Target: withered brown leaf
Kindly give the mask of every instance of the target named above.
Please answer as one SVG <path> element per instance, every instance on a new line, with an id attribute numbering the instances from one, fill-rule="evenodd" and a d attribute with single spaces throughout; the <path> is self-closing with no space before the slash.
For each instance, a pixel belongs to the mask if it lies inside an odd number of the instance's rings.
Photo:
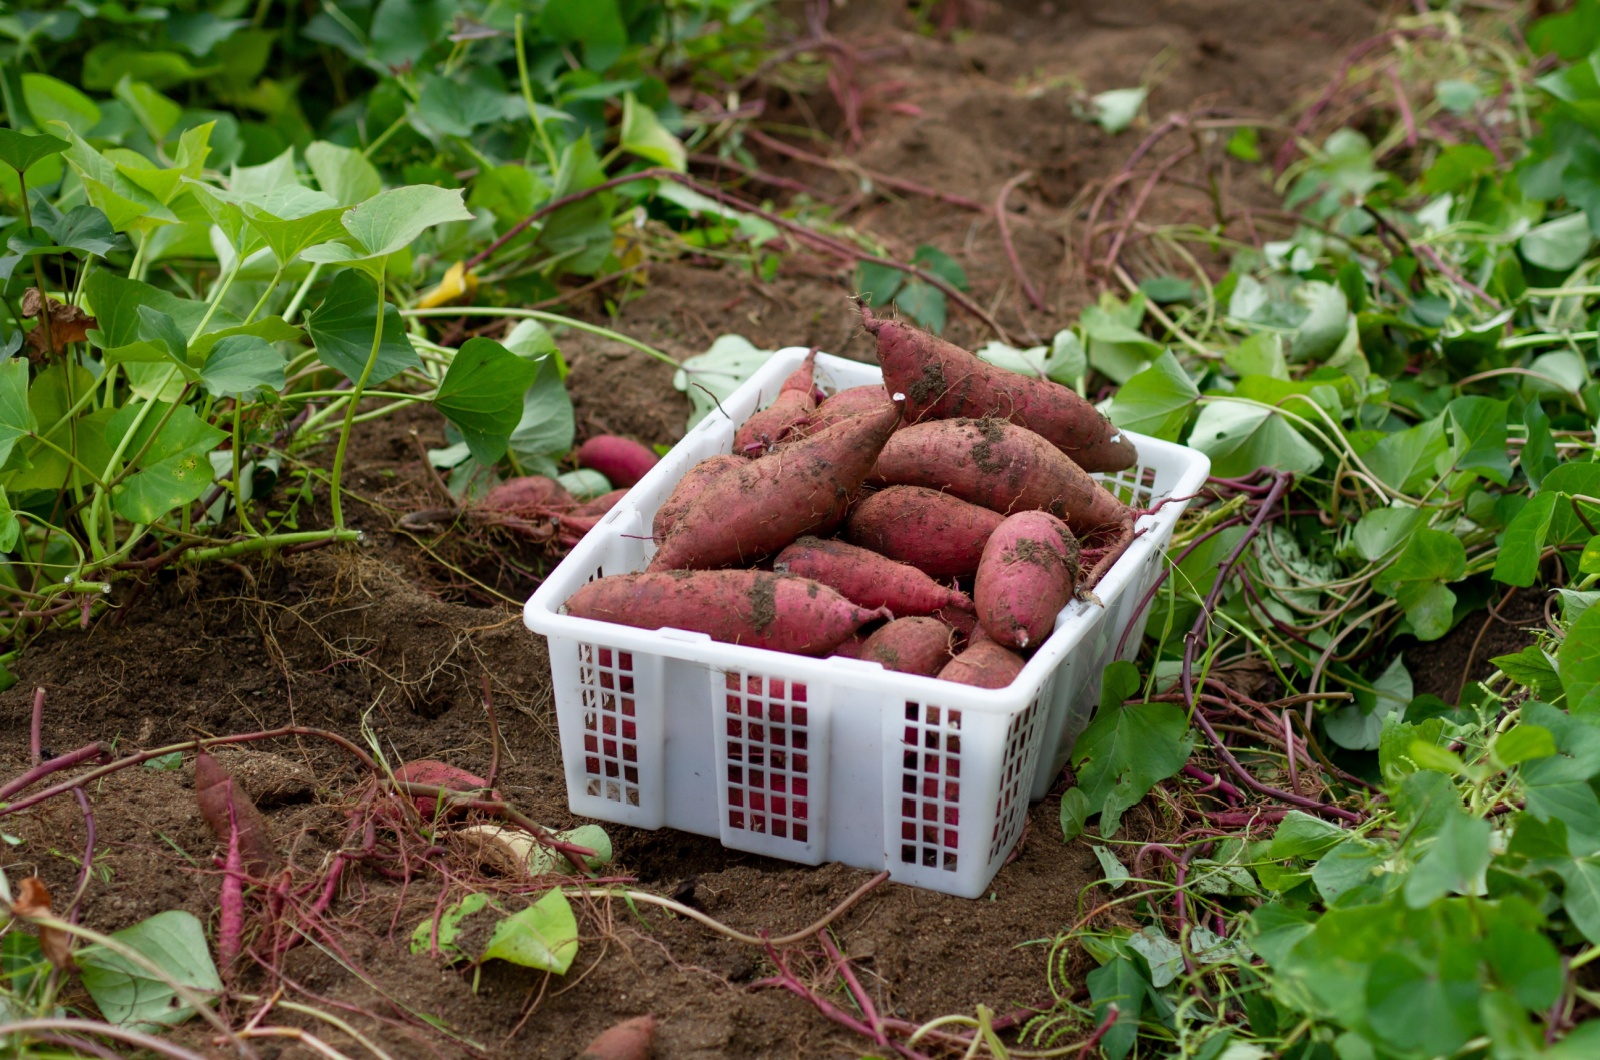
<path id="1" fill-rule="evenodd" d="M 43 882 L 36 877 L 27 877 L 20 882 L 18 893 L 12 904 L 12 913 L 24 919 L 53 916 L 51 895 Z M 72 966 L 72 939 L 68 933 L 57 927 L 41 925 L 39 929 L 41 950 L 54 967 L 69 970 Z"/>
<path id="2" fill-rule="evenodd" d="M 78 307 L 68 305 L 54 298 L 49 298 L 49 338 L 55 354 L 61 353 L 69 343 L 87 341 L 87 331 L 98 327 L 97 320 Z M 46 357 L 46 329 L 42 320 L 40 324 L 27 334 L 27 343 L 30 348 L 29 358 L 37 363 Z M 45 298 L 37 287 L 30 287 L 24 293 L 21 304 L 23 316 L 29 318 L 40 317 Z"/>

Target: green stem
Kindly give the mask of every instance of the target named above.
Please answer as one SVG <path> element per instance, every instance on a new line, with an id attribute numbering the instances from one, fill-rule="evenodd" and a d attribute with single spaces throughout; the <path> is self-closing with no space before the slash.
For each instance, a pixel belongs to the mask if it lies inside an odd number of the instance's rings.
<path id="1" fill-rule="evenodd" d="M 286 322 L 291 323 L 297 314 L 304 299 L 310 288 L 317 278 L 322 267 L 320 262 L 312 265 L 305 279 L 301 284 L 285 310 L 283 316 Z"/>
<path id="2" fill-rule="evenodd" d="M 235 397 L 232 421 L 232 483 L 235 506 L 239 519 L 241 530 L 255 536 L 256 532 L 252 526 L 246 508 L 246 500 L 243 495 L 241 475 L 241 416 L 242 398 Z"/>
<path id="3" fill-rule="evenodd" d="M 402 115 L 365 148 L 362 153 L 364 157 L 370 158 L 374 152 L 403 127 L 408 123 L 409 119 L 407 115 Z"/>
<path id="4" fill-rule="evenodd" d="M 264 307 L 282 279 L 285 266 L 279 265 L 273 276 L 259 300 L 244 319 L 243 324 L 249 324 Z"/>
<path id="5" fill-rule="evenodd" d="M 357 408 L 368 380 L 375 367 L 381 348 L 386 302 L 384 266 L 380 264 L 377 279 L 377 291 L 376 322 L 370 353 L 362 372 L 352 391 L 337 445 L 332 471 L 331 490 L 331 503 L 335 529 L 343 531 L 344 525 L 340 492 L 344 460 Z"/>
<path id="6" fill-rule="evenodd" d="M 58 453 L 86 475 L 94 484 L 102 489 L 108 488 L 94 471 L 80 461 L 75 455 L 43 436 L 36 433 L 31 433 L 27 436 L 38 442 L 43 446 Z"/>
<path id="7" fill-rule="evenodd" d="M 188 338 L 191 343 L 203 333 L 235 279 L 242 265 L 242 255 L 237 255 L 225 278 L 213 290 L 206 310 L 202 318 Z"/>
<path id="8" fill-rule="evenodd" d="M 680 367 L 677 362 L 664 352 L 621 333 L 566 316 L 536 310 L 496 307 L 457 306 L 422 309 L 401 309 L 402 316 L 412 317 L 459 316 L 499 316 L 520 319 L 531 319 L 556 323 L 603 337 L 634 348 L 675 368 Z"/>
<path id="9" fill-rule="evenodd" d="M 345 529 L 326 529 L 256 537 L 224 545 L 196 550 L 188 554 L 187 559 L 195 563 L 202 563 L 290 545 L 319 542 L 324 540 L 351 541 L 360 540 L 361 531 Z"/>
<path id="10" fill-rule="evenodd" d="M 521 90 L 530 118 L 545 154 L 548 167 L 553 178 L 558 168 L 556 154 L 540 117 L 532 94 L 524 44 L 524 17 L 519 13 L 514 20 L 516 54 Z"/>

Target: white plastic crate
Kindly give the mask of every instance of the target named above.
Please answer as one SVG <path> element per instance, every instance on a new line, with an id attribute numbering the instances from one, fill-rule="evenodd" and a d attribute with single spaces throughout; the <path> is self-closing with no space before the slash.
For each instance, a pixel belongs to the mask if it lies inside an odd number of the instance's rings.
<path id="1" fill-rule="evenodd" d="M 671 629 L 646 630 L 564 615 L 562 603 L 592 578 L 641 570 L 653 553 L 651 519 L 687 469 L 711 455 L 729 452 L 736 425 L 772 400 L 808 351 L 798 347 L 781 350 L 680 442 L 561 562 L 525 605 L 526 625 L 547 637 L 570 807 L 576 814 L 646 829 L 669 827 L 720 838 L 723 846 L 808 864 L 832 860 L 869 870 L 888 869 L 896 881 L 965 897 L 981 895 L 1020 836 L 1029 800 L 1043 797 L 1098 700 L 1100 677 L 1127 626 L 1126 654 L 1136 651 L 1146 614 L 1133 611 L 1151 585 L 1185 502 L 1177 501 L 1140 520 L 1141 534 L 1095 588 L 1100 603 L 1075 601 L 1060 612 L 1055 629 L 1010 687 L 988 690 L 885 670 L 875 663 L 839 658 L 817 659 L 712 641 L 705 634 Z M 1136 468 L 1102 478 L 1140 508 L 1164 497 L 1190 497 L 1204 484 L 1210 461 L 1195 449 L 1132 434 L 1140 455 Z M 878 367 L 825 355 L 816 357 L 816 383 L 827 391 L 882 382 Z"/>

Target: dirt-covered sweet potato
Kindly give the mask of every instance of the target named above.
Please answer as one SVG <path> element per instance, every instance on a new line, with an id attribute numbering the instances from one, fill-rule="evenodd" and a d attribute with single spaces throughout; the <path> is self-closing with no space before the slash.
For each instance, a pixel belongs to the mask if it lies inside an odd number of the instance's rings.
<path id="1" fill-rule="evenodd" d="M 1003 516 L 945 493 L 916 486 L 895 486 L 867 495 L 853 508 L 845 533 L 850 542 L 915 567 L 935 579 L 974 575 L 989 536 L 1003 521 Z"/>
<path id="2" fill-rule="evenodd" d="M 209 754 L 203 751 L 196 755 L 194 768 L 196 800 L 202 816 L 214 835 L 224 844 L 236 841 L 242 866 L 258 879 L 267 876 L 277 868 L 280 859 L 266 821 L 249 796 L 228 771 Z"/>
<path id="3" fill-rule="evenodd" d="M 511 478 L 491 488 L 477 505 L 482 510 L 535 517 L 569 509 L 576 503 L 570 493 L 555 480 L 544 476 L 533 475 Z"/>
<path id="4" fill-rule="evenodd" d="M 576 1060 L 649 1060 L 654 1054 L 654 1038 L 658 1023 L 653 1016 L 645 1015 L 624 1021 L 609 1028 L 588 1044 Z"/>
<path id="5" fill-rule="evenodd" d="M 800 367 L 788 376 L 772 404 L 751 416 L 736 432 L 733 443 L 733 454 L 752 458 L 760 455 L 787 438 L 791 431 L 806 420 L 816 407 L 814 381 L 814 369 L 816 350 L 812 349 Z"/>
<path id="6" fill-rule="evenodd" d="M 876 408 L 890 397 L 881 384 L 844 389 L 824 399 L 798 428 L 805 433 L 814 433 L 850 417 Z"/>
<path id="7" fill-rule="evenodd" d="M 873 477 L 878 483 L 913 485 L 946 491 L 962 499 L 1004 514 L 1027 510 L 1043 510 L 1060 517 L 1080 536 L 1117 530 L 1132 523 L 1130 510 L 1064 454 L 1033 432 L 1001 419 L 955 419 L 929 421 L 904 427 L 889 439 L 879 456 Z"/>
<path id="8" fill-rule="evenodd" d="M 900 420 L 899 406 L 886 401 L 878 411 L 859 415 L 716 476 L 685 507 L 648 566 L 651 571 L 743 566 L 779 551 L 804 534 L 828 534 L 841 524 L 884 444 Z"/>
<path id="9" fill-rule="evenodd" d="M 977 571 L 974 594 L 980 623 L 990 639 L 1006 647 L 1024 650 L 1039 646 L 1052 632 L 1057 613 L 1072 600 L 1079 574 L 1079 545 L 1065 523 L 1046 512 L 1026 511 L 1008 517 L 988 540 Z"/>
<path id="10" fill-rule="evenodd" d="M 865 623 L 890 616 L 885 610 L 861 608 L 826 586 L 806 578 L 748 570 L 701 570 L 618 575 L 592 580 L 567 600 L 565 607 L 569 615 L 649 629 L 668 627 L 706 633 L 715 640 L 805 655 L 826 656 Z"/>
<path id="11" fill-rule="evenodd" d="M 772 569 L 814 579 L 837 590 L 853 602 L 865 607 L 885 607 L 899 617 L 930 614 L 943 608 L 971 607 L 971 599 L 964 594 L 941 584 L 911 565 L 893 560 L 877 552 L 836 540 L 805 537 L 784 549 L 776 558 Z"/>
<path id="12" fill-rule="evenodd" d="M 742 466 L 748 462 L 744 458 L 730 454 L 720 454 L 706 459 L 689 468 L 672 492 L 662 504 L 653 518 L 652 527 L 653 536 L 658 541 L 663 540 L 689 503 L 702 492 L 712 479 L 729 469 Z"/>
<path id="13" fill-rule="evenodd" d="M 611 435 L 598 435 L 587 440 L 577 450 L 575 456 L 578 467 L 590 469 L 601 473 L 615 486 L 626 488 L 635 485 L 660 459 L 653 449 L 632 439 Z"/>
<path id="14" fill-rule="evenodd" d="M 985 639 L 969 646 L 941 669 L 937 676 L 941 679 L 983 688 L 1001 688 L 1010 684 L 1024 668 L 1025 661 L 1021 656 L 991 640 Z"/>
<path id="15" fill-rule="evenodd" d="M 858 656 L 862 661 L 874 661 L 891 670 L 934 677 L 951 659 L 951 646 L 955 631 L 940 620 L 929 617 L 915 616 L 900 619 L 887 623 L 868 637 Z"/>
<path id="16" fill-rule="evenodd" d="M 1114 471 L 1132 467 L 1138 456 L 1132 441 L 1086 400 L 1071 389 L 1048 380 L 1032 378 L 999 368 L 944 340 L 905 323 L 874 318 L 869 310 L 862 308 L 862 323 L 876 338 L 886 391 L 906 394 L 905 418 L 908 425 L 931 419 L 1000 417 L 1032 430 L 1089 471 Z"/>
<path id="17" fill-rule="evenodd" d="M 407 762 L 393 772 L 396 781 L 464 792 L 487 788 L 487 781 L 464 770 L 433 759 L 418 759 Z M 417 811 L 424 819 L 431 820 L 435 815 L 438 806 L 436 797 L 425 795 L 417 795 L 412 798 Z M 498 793 L 490 793 L 485 797 L 498 798 Z"/>

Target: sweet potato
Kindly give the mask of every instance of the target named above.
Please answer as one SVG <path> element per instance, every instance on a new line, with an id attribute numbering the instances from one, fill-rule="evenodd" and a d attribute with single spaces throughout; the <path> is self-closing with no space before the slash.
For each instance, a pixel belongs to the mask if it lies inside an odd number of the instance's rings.
<path id="1" fill-rule="evenodd" d="M 573 546 L 597 524 L 627 493 L 628 489 L 616 489 L 579 505 L 570 512 L 559 516 L 557 520 L 560 540 L 563 545 L 569 548 Z"/>
<path id="2" fill-rule="evenodd" d="M 635 485 L 661 459 L 651 448 L 631 439 L 612 435 L 598 435 L 587 440 L 578 448 L 575 455 L 577 466 L 601 472 L 614 486 L 626 488 Z"/>
<path id="3" fill-rule="evenodd" d="M 1026 661 L 1019 655 L 991 640 L 985 639 L 968 647 L 941 669 L 937 676 L 941 679 L 983 688 L 1001 688 L 1010 684 L 1022 670 Z"/>
<path id="4" fill-rule="evenodd" d="M 944 490 L 962 499 L 1004 514 L 1027 510 L 1044 510 L 1061 518 L 1080 536 L 1117 529 L 1132 523 L 1130 510 L 1064 454 L 1032 432 L 1001 419 L 952 419 L 910 425 L 895 433 L 881 450 L 873 478 L 879 483 L 913 485 Z"/>
<path id="5" fill-rule="evenodd" d="M 954 631 L 944 623 L 932 617 L 906 617 L 888 623 L 868 637 L 858 657 L 864 661 L 877 661 L 886 669 L 934 677 L 951 659 L 951 645 Z"/>
<path id="6" fill-rule="evenodd" d="M 652 571 L 742 566 L 779 551 L 805 533 L 827 534 L 841 524 L 884 444 L 900 420 L 899 406 L 886 401 L 877 412 L 865 413 L 716 476 L 684 509 L 647 568 Z"/>
<path id="7" fill-rule="evenodd" d="M 1002 417 L 1041 436 L 1087 471 L 1117 471 L 1133 466 L 1138 454 L 1131 440 L 1077 392 L 1048 380 L 1036 379 L 999 368 L 950 343 L 900 321 L 878 320 L 863 306 L 862 323 L 876 338 L 886 391 L 906 394 L 905 420 L 909 425 L 930 419 Z"/>
<path id="8" fill-rule="evenodd" d="M 862 648 L 868 638 L 865 628 L 856 631 L 835 647 L 830 653 L 830 657 L 839 657 L 855 659 L 860 657 Z"/>
<path id="9" fill-rule="evenodd" d="M 915 567 L 934 579 L 974 575 L 989 535 L 1004 521 L 1002 515 L 935 490 L 912 486 L 896 486 L 865 496 L 852 511 L 845 533 L 850 542 Z"/>
<path id="10" fill-rule="evenodd" d="M 564 510 L 574 505 L 575 501 L 569 492 L 552 478 L 535 475 L 509 479 L 490 489 L 478 504 L 479 508 L 491 511 L 530 515 L 542 515 L 554 510 Z"/>
<path id="11" fill-rule="evenodd" d="M 664 539 L 689 503 L 702 492 L 713 478 L 732 468 L 744 466 L 748 461 L 732 454 L 721 454 L 709 458 L 691 467 L 660 507 L 653 519 L 652 530 L 655 539 L 659 541 Z"/>
<path id="12" fill-rule="evenodd" d="M 212 756 L 202 750 L 195 759 L 195 795 L 201 815 L 217 839 L 227 845 L 236 829 L 241 863 L 255 878 L 265 877 L 277 869 L 279 858 L 266 822 L 246 792 Z"/>
<path id="13" fill-rule="evenodd" d="M 862 609 L 828 587 L 810 579 L 750 570 L 720 570 L 712 571 L 676 571 L 608 576 L 591 581 L 566 601 L 567 614 L 648 629 L 668 627 L 706 633 L 715 640 L 805 655 L 825 656 L 867 622 L 892 616 L 882 609 Z"/>
<path id="14" fill-rule="evenodd" d="M 977 573 L 974 593 L 979 619 L 989 638 L 1003 646 L 1023 650 L 1039 645 L 1051 634 L 1057 614 L 1073 597 L 1080 571 L 1078 542 L 1066 525 L 1047 512 L 1029 511 L 1009 516 L 988 540 Z"/>
<path id="15" fill-rule="evenodd" d="M 654 1037 L 658 1024 L 653 1016 L 645 1015 L 616 1024 L 592 1040 L 576 1060 L 647 1060 L 654 1055 Z"/>
<path id="16" fill-rule="evenodd" d="M 786 438 L 795 426 L 803 422 L 816 407 L 814 384 L 814 366 L 816 351 L 814 347 L 800 367 L 788 376 L 772 404 L 751 416 L 736 432 L 733 443 L 733 454 L 750 457 L 758 456 Z"/>
<path id="17" fill-rule="evenodd" d="M 880 553 L 839 541 L 805 536 L 779 553 L 772 569 L 811 578 L 833 588 L 855 603 L 864 607 L 885 607 L 897 616 L 926 615 L 947 607 L 972 607 L 971 599 L 965 594 L 944 586 L 913 566 L 890 559 Z"/>
<path id="18" fill-rule="evenodd" d="M 805 433 L 814 433 L 863 412 L 873 410 L 890 397 L 882 385 L 875 384 L 842 390 L 823 400 L 798 428 Z"/>
<path id="19" fill-rule="evenodd" d="M 393 773 L 397 781 L 464 792 L 487 788 L 487 781 L 475 775 L 437 760 L 422 759 L 406 762 Z M 438 806 L 437 800 L 432 796 L 418 795 L 413 797 L 414 804 L 419 814 L 429 821 L 435 817 Z M 490 792 L 487 797 L 493 799 L 499 799 L 498 792 Z"/>

